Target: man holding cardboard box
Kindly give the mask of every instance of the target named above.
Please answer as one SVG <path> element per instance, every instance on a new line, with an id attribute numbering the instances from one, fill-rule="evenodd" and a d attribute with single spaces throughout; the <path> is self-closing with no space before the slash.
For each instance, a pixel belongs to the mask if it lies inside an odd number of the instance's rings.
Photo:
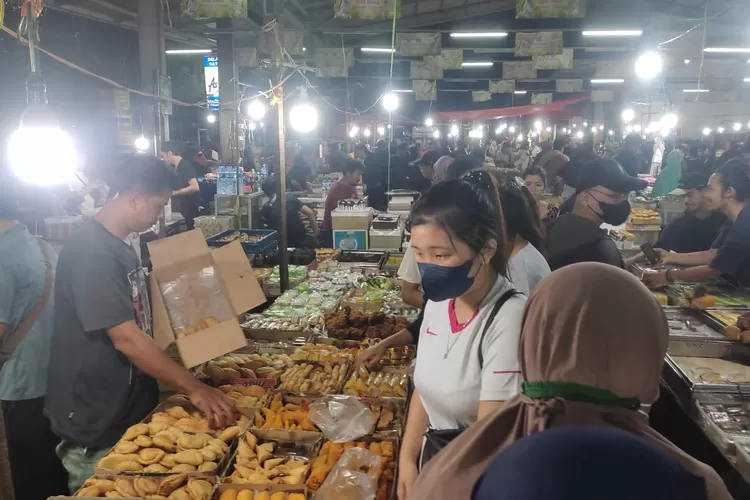
<path id="1" fill-rule="evenodd" d="M 128 427 L 142 420 L 156 406 L 158 394 L 155 378 L 179 387 L 213 424 L 221 427 L 235 418 L 233 404 L 221 392 L 205 385 L 163 353 L 150 336 L 150 318 L 145 277 L 135 252 L 125 241 L 129 234 L 146 230 L 154 224 L 175 187 L 175 174 L 156 157 L 140 156 L 129 160 L 119 168 L 117 181 L 111 188 L 118 194 L 104 206 L 94 220 L 86 222 L 66 244 L 59 255 L 55 285 L 55 316 L 45 408 L 54 432 L 63 440 L 56 450 L 69 474 L 69 486 L 73 492 L 92 474 L 96 463 L 120 437 Z"/>

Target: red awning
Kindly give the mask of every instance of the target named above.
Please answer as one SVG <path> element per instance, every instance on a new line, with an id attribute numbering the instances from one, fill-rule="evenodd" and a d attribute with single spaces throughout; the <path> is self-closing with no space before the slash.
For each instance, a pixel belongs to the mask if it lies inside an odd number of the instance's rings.
<path id="1" fill-rule="evenodd" d="M 556 101 L 550 104 L 540 105 L 529 105 L 501 108 L 477 110 L 442 112 L 434 113 L 434 118 L 438 120 L 482 120 L 497 119 L 530 115 L 552 115 L 565 111 L 566 107 L 583 101 L 589 98 L 587 95 L 566 100 Z"/>

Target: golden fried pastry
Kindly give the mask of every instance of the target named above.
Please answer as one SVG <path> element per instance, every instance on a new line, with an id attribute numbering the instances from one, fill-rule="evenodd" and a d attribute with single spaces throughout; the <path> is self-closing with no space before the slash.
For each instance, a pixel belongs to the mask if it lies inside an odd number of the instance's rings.
<path id="1" fill-rule="evenodd" d="M 247 432 L 245 436 L 245 439 L 247 443 L 251 448 L 255 448 L 257 446 L 258 442 L 257 437 L 253 434 L 251 432 Z"/>
<path id="2" fill-rule="evenodd" d="M 204 461 L 203 456 L 200 451 L 196 450 L 186 450 L 176 453 L 174 459 L 176 463 L 181 464 L 188 464 L 196 466 L 200 465 Z"/>
<path id="3" fill-rule="evenodd" d="M 102 479 L 93 479 L 92 477 L 90 485 L 97 487 L 100 491 L 104 493 L 115 490 L 115 485 L 114 481 L 110 480 Z"/>
<path id="4" fill-rule="evenodd" d="M 139 476 L 136 476 L 133 480 L 133 488 L 139 497 L 145 497 L 149 495 L 153 495 L 157 493 L 159 486 L 159 482 L 153 479 Z"/>
<path id="5" fill-rule="evenodd" d="M 145 498 L 148 500 L 167 500 L 169 499 L 165 496 L 161 495 L 150 495 Z"/>
<path id="6" fill-rule="evenodd" d="M 185 482 L 187 476 L 184 474 L 175 474 L 167 477 L 162 480 L 159 486 L 157 494 L 165 496 L 168 496 Z"/>
<path id="7" fill-rule="evenodd" d="M 220 438 L 223 442 L 228 442 L 240 435 L 240 428 L 237 426 L 232 426 L 227 428 L 221 433 Z"/>
<path id="8" fill-rule="evenodd" d="M 97 465 L 97 468 L 112 470 L 114 470 L 117 465 L 122 462 L 131 461 L 137 461 L 139 455 L 135 454 L 129 454 L 111 453 L 100 460 Z"/>
<path id="9" fill-rule="evenodd" d="M 168 496 L 168 500 L 192 500 L 189 493 L 186 491 L 184 487 L 178 489 L 173 492 Z"/>
<path id="10" fill-rule="evenodd" d="M 226 453 L 225 450 L 214 444 L 209 444 L 201 450 L 202 454 L 203 454 L 203 450 L 208 450 L 214 454 L 217 460 L 218 459 L 223 458 Z M 204 453 L 204 457 L 206 456 Z"/>
<path id="11" fill-rule="evenodd" d="M 76 496 L 81 497 L 99 497 L 101 493 L 102 493 L 100 489 L 95 486 L 87 486 L 82 488 L 81 488 Z"/>
<path id="12" fill-rule="evenodd" d="M 141 435 L 137 437 L 136 437 L 134 441 L 135 444 L 142 448 L 149 448 L 153 446 L 153 444 L 152 440 L 149 436 L 145 435 Z"/>
<path id="13" fill-rule="evenodd" d="M 155 421 L 157 422 L 152 421 L 151 423 L 147 424 L 149 427 L 149 435 L 154 436 L 159 433 L 165 431 L 169 426 L 166 422 Z"/>
<path id="14" fill-rule="evenodd" d="M 256 455 L 251 446 L 244 440 L 240 440 L 238 443 L 238 447 L 237 452 L 239 456 L 244 457 L 251 458 Z"/>
<path id="15" fill-rule="evenodd" d="M 147 434 L 149 432 L 149 428 L 147 424 L 140 423 L 135 425 L 134 425 L 127 429 L 123 435 L 122 440 L 129 441 L 133 441 L 137 437 L 141 435 Z"/>
<path id="16" fill-rule="evenodd" d="M 126 441 L 122 440 L 117 443 L 113 449 L 114 453 L 125 454 L 131 454 L 137 452 L 139 448 L 139 445 L 132 441 Z"/>
<path id="17" fill-rule="evenodd" d="M 171 472 L 178 473 L 184 473 L 195 472 L 197 469 L 195 465 L 187 464 L 176 464 L 171 470 Z"/>
<path id="18" fill-rule="evenodd" d="M 190 417 L 189 413 L 181 406 L 175 406 L 170 408 L 166 411 L 167 415 L 177 419 L 188 418 Z"/>
<path id="19" fill-rule="evenodd" d="M 287 499 L 288 500 L 306 500 L 305 497 L 305 495 L 300 493 L 290 493 Z"/>
<path id="20" fill-rule="evenodd" d="M 238 500 L 238 492 L 237 490 L 229 489 L 230 490 L 225 490 L 221 495 L 219 499 L 220 500 Z M 252 500 L 252 498 L 248 499 Z"/>
<path id="21" fill-rule="evenodd" d="M 243 490 L 237 495 L 237 499 L 235 500 L 253 500 L 254 494 L 252 490 Z"/>
<path id="22" fill-rule="evenodd" d="M 150 465 L 158 463 L 164 459 L 167 453 L 163 450 L 158 448 L 147 448 L 141 450 L 138 455 L 139 457 L 138 462 L 143 465 Z"/>
<path id="23" fill-rule="evenodd" d="M 228 452 L 229 448 L 228 446 L 223 440 L 214 438 L 210 442 L 209 440 L 209 445 L 213 445 L 217 446 L 224 451 L 224 453 Z"/>
<path id="24" fill-rule="evenodd" d="M 168 453 L 170 454 L 166 454 L 160 462 L 160 464 L 166 467 L 171 469 L 173 467 L 177 464 L 175 460 L 175 454 Z"/>
<path id="25" fill-rule="evenodd" d="M 264 469 L 269 470 L 270 470 L 277 466 L 286 461 L 286 459 L 284 458 L 275 458 L 273 459 L 269 459 L 264 462 L 263 467 Z"/>
<path id="26" fill-rule="evenodd" d="M 143 469 L 143 472 L 154 473 L 164 473 L 169 472 L 171 468 L 166 467 L 160 463 L 156 464 L 153 464 L 149 465 Z"/>
<path id="27" fill-rule="evenodd" d="M 283 492 L 278 492 L 271 494 L 270 499 L 271 500 L 286 500 L 286 493 L 282 491 Z"/>
<path id="28" fill-rule="evenodd" d="M 151 420 L 152 423 L 159 422 L 171 426 L 178 420 L 164 412 L 157 412 L 152 415 Z"/>
<path id="29" fill-rule="evenodd" d="M 208 500 L 208 499 L 213 491 L 213 486 L 208 481 L 201 479 L 190 479 L 185 487 L 192 500 Z"/>
<path id="30" fill-rule="evenodd" d="M 211 461 L 207 461 L 202 464 L 198 467 L 198 471 L 201 472 L 213 472 L 218 468 L 218 464 L 215 462 Z"/>
<path id="31" fill-rule="evenodd" d="M 119 478 L 114 481 L 115 490 L 121 495 L 125 497 L 133 497 L 138 496 L 129 479 Z"/>
<path id="32" fill-rule="evenodd" d="M 105 493 L 104 497 L 107 498 L 124 498 L 123 496 L 116 491 L 111 491 L 106 493 Z"/>
<path id="33" fill-rule="evenodd" d="M 269 500 L 269 493 L 266 491 L 262 491 L 264 492 L 259 492 L 256 496 L 255 500 Z"/>
<path id="34" fill-rule="evenodd" d="M 217 459 L 217 455 L 211 447 L 207 447 L 200 450 L 199 450 L 205 461 L 210 461 L 208 462 L 214 461 Z"/>
<path id="35" fill-rule="evenodd" d="M 193 435 L 189 434 L 183 434 L 177 441 L 177 445 L 179 449 L 185 450 L 196 449 L 200 449 L 207 445 L 211 438 L 208 434 L 197 434 Z"/>
<path id="36" fill-rule="evenodd" d="M 135 461 L 124 461 L 118 463 L 113 469 L 117 471 L 128 472 L 135 472 L 142 471 L 143 467 L 139 462 Z"/>
<path id="37" fill-rule="evenodd" d="M 270 451 L 265 448 L 261 446 L 260 446 L 256 448 L 256 451 L 258 460 L 261 464 L 272 457 L 272 450 Z"/>

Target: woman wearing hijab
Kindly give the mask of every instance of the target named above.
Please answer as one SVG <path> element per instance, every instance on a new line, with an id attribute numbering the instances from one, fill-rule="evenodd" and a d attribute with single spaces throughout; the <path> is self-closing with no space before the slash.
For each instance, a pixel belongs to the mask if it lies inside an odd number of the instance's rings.
<path id="1" fill-rule="evenodd" d="M 501 451 L 524 437 L 550 428 L 592 426 L 616 427 L 642 437 L 665 451 L 690 472 L 704 479 L 708 500 L 731 500 L 731 496 L 715 471 L 708 466 L 689 456 L 648 426 L 647 416 L 638 411 L 641 405 L 650 405 L 658 398 L 660 377 L 668 340 L 668 326 L 663 311 L 646 288 L 632 275 L 618 268 L 599 263 L 578 263 L 554 272 L 542 281 L 531 296 L 524 311 L 519 351 L 523 382 L 521 394 L 506 402 L 501 409 L 474 424 L 435 456 L 420 475 L 410 491 L 409 500 L 449 500 L 470 498 L 475 484 L 493 458 Z"/>
<path id="2" fill-rule="evenodd" d="M 519 440 L 496 456 L 475 486 L 472 500 L 603 500 L 661 500 L 665 499 L 702 500 L 707 499 L 704 479 L 686 470 L 681 464 L 662 449 L 642 438 L 618 429 L 602 427 L 574 427 L 548 430 Z M 544 480 L 539 480 L 539 470 L 544 471 Z"/>

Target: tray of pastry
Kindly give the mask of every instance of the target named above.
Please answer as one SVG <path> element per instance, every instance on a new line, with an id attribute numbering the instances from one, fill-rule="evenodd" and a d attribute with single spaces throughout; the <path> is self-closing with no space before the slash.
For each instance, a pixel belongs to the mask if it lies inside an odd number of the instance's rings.
<path id="1" fill-rule="evenodd" d="M 678 356 L 671 354 L 666 355 L 664 368 L 662 374 L 664 380 L 684 408 L 690 408 L 695 395 L 707 393 L 738 394 L 750 393 L 750 365 L 747 347 L 741 344 L 721 342 L 725 349 L 721 357 Z M 708 355 L 716 353 L 707 352 Z"/>
<path id="2" fill-rule="evenodd" d="M 389 397 L 406 398 L 408 390 L 408 369 L 405 367 L 387 367 L 378 366 L 370 367 L 360 366 L 351 372 L 351 374 L 344 386 L 343 393 L 349 395 L 380 397 Z"/>
<path id="3" fill-rule="evenodd" d="M 287 485 L 279 485 L 257 486 L 238 484 L 222 483 L 218 487 L 214 495 L 213 500 L 307 500 L 307 490 L 305 486 Z"/>
<path id="4" fill-rule="evenodd" d="M 351 362 L 339 363 L 313 361 L 296 363 L 283 374 L 277 390 L 294 395 L 308 397 L 339 393 L 340 389 L 346 380 L 351 366 Z"/>
<path id="5" fill-rule="evenodd" d="M 175 474 L 164 477 L 152 477 L 140 475 L 127 477 L 121 476 L 96 475 L 86 480 L 74 496 L 78 498 L 127 498 L 139 499 L 150 498 L 164 498 L 190 500 L 211 500 L 217 485 L 217 477 L 190 478 L 184 474 Z"/>
<path id="6" fill-rule="evenodd" d="M 253 430 L 248 432 L 238 441 L 237 450 L 222 482 L 237 484 L 259 485 L 303 485 L 310 470 L 310 463 L 317 454 L 322 440 L 321 434 L 312 432 L 298 433 L 293 437 L 281 431 L 267 430 Z"/>
<path id="7" fill-rule="evenodd" d="M 275 431 L 279 437 L 278 431 L 285 431 L 285 435 L 292 439 L 300 432 L 319 432 L 317 428 L 312 422 L 309 417 L 309 400 L 304 398 L 275 393 L 270 403 L 269 408 L 264 408 L 254 416 L 253 431 Z"/>
<path id="8" fill-rule="evenodd" d="M 405 406 L 405 400 L 401 398 L 375 398 L 364 396 L 358 396 L 358 399 L 372 411 L 375 417 L 375 422 L 374 427 L 370 435 L 377 438 L 391 438 L 398 437 L 402 434 L 406 411 Z"/>

